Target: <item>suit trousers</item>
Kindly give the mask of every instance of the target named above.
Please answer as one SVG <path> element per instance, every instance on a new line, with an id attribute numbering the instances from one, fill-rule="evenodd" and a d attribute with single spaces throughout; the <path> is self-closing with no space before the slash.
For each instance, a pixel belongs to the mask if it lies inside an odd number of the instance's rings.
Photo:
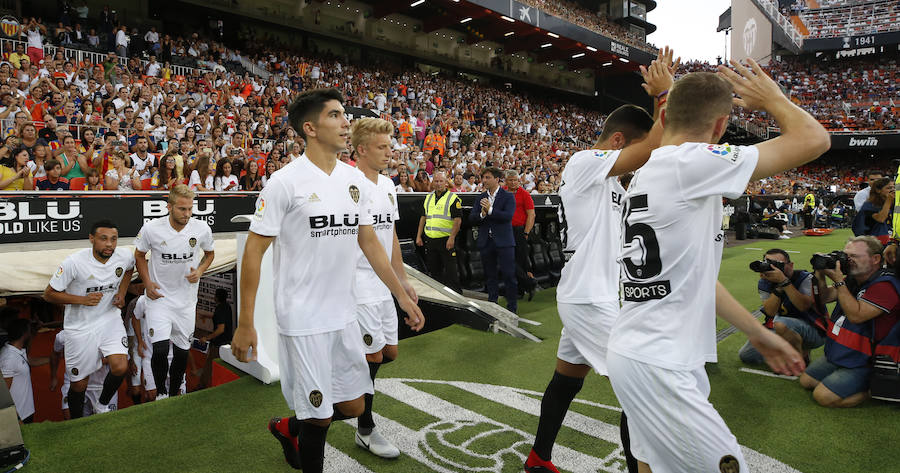
<path id="1" fill-rule="evenodd" d="M 431 277 L 437 280 L 457 292 L 461 293 L 456 256 L 456 249 L 451 250 L 447 250 L 446 245 L 449 237 L 441 238 L 426 238 L 425 242 L 426 256 L 426 266 Z"/>
<path id="2" fill-rule="evenodd" d="M 507 300 L 507 309 L 516 314 L 518 295 L 516 275 L 515 247 L 497 247 L 492 237 L 488 238 L 486 246 L 480 249 L 481 256 L 486 278 L 486 285 L 489 301 L 494 302 L 498 301 L 499 293 L 498 270 L 503 279 L 505 290 L 505 296 Z"/>
<path id="3" fill-rule="evenodd" d="M 531 263 L 529 257 L 529 245 L 528 241 L 525 237 L 524 230 L 524 226 L 513 226 L 512 228 L 516 244 L 515 250 L 516 270 L 516 277 L 518 285 L 522 290 L 529 291 L 534 290 L 535 282 L 533 278 L 528 277 L 527 272 L 531 272 Z"/>

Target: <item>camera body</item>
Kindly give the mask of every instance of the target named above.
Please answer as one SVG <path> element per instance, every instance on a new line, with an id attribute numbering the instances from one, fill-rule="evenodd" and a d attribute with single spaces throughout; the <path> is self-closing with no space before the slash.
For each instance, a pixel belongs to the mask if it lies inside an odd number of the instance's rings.
<path id="1" fill-rule="evenodd" d="M 749 265 L 749 269 L 755 272 L 761 273 L 770 271 L 774 268 L 776 268 L 783 272 L 784 272 L 785 268 L 785 263 L 776 261 L 768 260 L 765 259 L 761 261 L 752 261 Z"/>
<path id="2" fill-rule="evenodd" d="M 846 253 L 840 250 L 836 250 L 826 254 L 816 254 L 809 260 L 813 270 L 834 269 L 836 268 L 836 263 L 840 261 L 842 272 L 846 273 L 849 268 L 849 258 Z"/>

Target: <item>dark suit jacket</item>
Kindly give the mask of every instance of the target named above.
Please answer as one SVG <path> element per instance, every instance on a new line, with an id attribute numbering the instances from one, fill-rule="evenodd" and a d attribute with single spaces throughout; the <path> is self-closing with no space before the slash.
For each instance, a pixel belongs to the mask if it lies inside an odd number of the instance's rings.
<path id="1" fill-rule="evenodd" d="M 489 233 L 491 234 L 496 247 L 515 247 L 515 241 L 512 230 L 511 222 L 515 209 L 515 197 L 509 192 L 501 188 L 497 192 L 492 209 L 491 214 L 481 219 L 481 199 L 488 198 L 488 192 L 484 192 L 479 195 L 469 217 L 469 223 L 479 226 L 477 245 L 479 249 L 483 248 L 487 245 Z"/>

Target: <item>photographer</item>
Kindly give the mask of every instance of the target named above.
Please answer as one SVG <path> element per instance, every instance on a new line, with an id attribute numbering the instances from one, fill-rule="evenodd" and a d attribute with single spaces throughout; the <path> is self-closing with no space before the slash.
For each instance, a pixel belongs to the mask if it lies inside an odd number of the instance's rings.
<path id="1" fill-rule="evenodd" d="M 828 407 L 854 407 L 869 397 L 869 380 L 872 370 L 870 361 L 874 347 L 887 336 L 900 318 L 900 280 L 891 272 L 882 269 L 882 244 L 872 236 L 859 236 L 851 239 L 845 246 L 843 253 L 837 252 L 826 255 L 817 254 L 813 259 L 813 267 L 816 271 L 819 294 L 823 303 L 838 301 L 828 322 L 827 339 L 825 343 L 825 356 L 813 361 L 799 380 L 803 387 L 813 391 L 813 397 L 820 405 Z M 825 284 L 825 276 L 834 282 L 829 288 Z"/>
<path id="2" fill-rule="evenodd" d="M 751 263 L 751 269 L 759 272 L 758 291 L 763 304 L 760 310 L 766 315 L 765 325 L 787 341 L 807 358 L 810 350 L 825 344 L 825 335 L 815 324 L 817 316 L 813 308 L 814 302 L 812 287 L 814 279 L 813 274 L 802 270 L 795 270 L 787 252 L 781 249 L 770 249 L 764 255 L 764 260 Z M 739 351 L 739 356 L 742 362 L 750 364 L 764 364 L 763 356 L 748 342 Z"/>

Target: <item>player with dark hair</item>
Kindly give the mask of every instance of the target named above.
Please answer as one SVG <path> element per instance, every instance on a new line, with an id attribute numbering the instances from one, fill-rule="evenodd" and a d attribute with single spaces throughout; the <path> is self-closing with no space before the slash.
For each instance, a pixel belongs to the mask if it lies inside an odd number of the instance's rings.
<path id="1" fill-rule="evenodd" d="M 167 207 L 170 215 L 150 221 L 143 226 L 135 240 L 135 266 L 145 286 L 145 321 L 152 346 L 151 367 L 158 394 L 157 399 L 177 395 L 184 378 L 191 341 L 195 327 L 197 296 L 200 278 L 214 260 L 214 243 L 210 227 L 206 222 L 192 217 L 193 202 L 195 195 L 187 186 L 180 184 L 169 191 Z M 203 251 L 203 258 L 197 263 L 196 256 L 198 248 Z M 171 366 L 168 359 L 171 340 L 173 354 Z M 152 249 L 149 264 L 145 255 Z M 164 382 L 168 372 L 169 386 Z"/>
<path id="2" fill-rule="evenodd" d="M 276 321 L 280 339 L 279 356 L 282 392 L 294 416 L 272 419 L 267 427 L 281 444 L 285 458 L 292 467 L 311 473 L 323 471 L 326 435 L 331 422 L 358 416 L 365 410 L 364 395 L 374 392 L 356 313 L 357 308 L 353 289 L 360 248 L 377 276 L 390 290 L 408 316 L 405 322 L 417 331 L 424 325 L 424 317 L 399 280 L 375 232 L 371 184 L 355 169 L 337 160 L 337 154 L 347 149 L 349 123 L 344 114 L 343 97 L 334 89 L 303 92 L 289 108 L 289 122 L 306 141 L 306 152 L 273 175 L 259 197 L 244 251 L 241 270 L 239 322 L 231 345 L 237 360 L 247 361 L 255 356 L 257 336 L 254 326 L 254 310 L 262 257 L 269 246 L 274 244 L 274 292 Z"/>
<path id="3" fill-rule="evenodd" d="M 610 382 L 628 418 L 633 455 L 642 463 L 640 471 L 674 472 L 749 471 L 738 443 L 708 399 L 710 388 L 704 364 L 716 361 L 715 318 L 717 314 L 743 332 L 775 372 L 796 375 L 803 371 L 803 357 L 786 341 L 763 326 L 717 282 L 724 240 L 722 197 L 739 197 L 750 181 L 776 174 L 813 160 L 829 149 L 830 139 L 823 127 L 810 115 L 792 103 L 769 76 L 751 59 L 749 68 L 732 61 L 735 71 L 720 65 L 718 73 L 691 73 L 678 80 L 668 94 L 667 107 L 660 113 L 664 128 L 661 145 L 634 177 L 623 201 L 623 236 L 619 256 L 622 270 L 623 306 L 610 334 L 607 362 Z M 733 103 L 748 110 L 765 110 L 781 127 L 781 136 L 754 146 L 718 145 L 728 125 Z"/>
<path id="4" fill-rule="evenodd" d="M 92 248 L 76 252 L 65 259 L 46 287 L 43 296 L 50 303 L 66 305 L 63 324 L 67 335 L 64 349 L 66 354 L 66 369 L 69 373 L 71 382 L 68 399 L 72 418 L 82 417 L 84 409 L 85 394 L 91 374 L 100 369 L 103 363 L 109 365 L 109 372 L 105 379 L 95 412 L 105 412 L 113 396 L 120 386 L 128 368 L 127 358 L 128 342 L 120 310 L 124 306 L 125 296 L 134 268 L 134 258 L 126 249 L 117 249 L 118 231 L 116 224 L 107 220 L 101 220 L 92 225 L 89 237 Z"/>
<path id="5" fill-rule="evenodd" d="M 570 159 L 561 176 L 560 195 L 565 228 L 565 251 L 573 254 L 563 269 L 557 289 L 558 312 L 564 327 L 560 338 L 555 371 L 542 399 L 540 418 L 533 448 L 524 466 L 527 473 L 559 472 L 551 461 L 552 448 L 570 404 L 582 387 L 585 378 L 592 368 L 600 375 L 607 375 L 606 355 L 609 332 L 619 312 L 618 267 L 616 256 L 620 236 L 621 200 L 625 192 L 616 177 L 635 170 L 644 164 L 658 145 L 662 129 L 643 108 L 625 104 L 611 113 L 594 148 L 576 153 Z M 651 96 L 670 89 L 676 64 L 672 59 L 672 53 L 667 47 L 644 74 Z M 621 421 L 623 445 L 628 458 L 627 424 L 624 414 Z"/>

